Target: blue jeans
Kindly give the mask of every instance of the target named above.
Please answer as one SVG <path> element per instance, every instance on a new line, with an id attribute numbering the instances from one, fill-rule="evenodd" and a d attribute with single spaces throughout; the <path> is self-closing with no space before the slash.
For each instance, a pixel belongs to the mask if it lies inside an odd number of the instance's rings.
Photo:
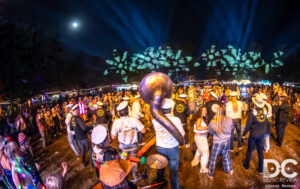
<path id="1" fill-rule="evenodd" d="M 170 174 L 171 186 L 172 189 L 179 189 L 178 173 L 179 161 L 179 150 L 178 146 L 173 148 L 166 148 L 158 147 L 157 145 L 157 152 L 162 155 L 163 155 L 168 159 L 169 163 Z M 159 169 L 157 172 L 158 182 L 163 181 L 164 181 L 164 176 L 165 168 L 163 169 Z"/>
<path id="2" fill-rule="evenodd" d="M 70 133 L 68 133 L 68 140 L 70 145 L 76 156 L 79 156 L 79 149 L 76 138 L 74 137 L 76 136 Z"/>
<path id="3" fill-rule="evenodd" d="M 230 150 L 234 150 L 234 128 L 236 131 L 238 143 L 238 148 L 242 147 L 241 136 L 241 119 L 232 119 L 233 123 L 233 127 L 231 136 L 230 141 Z"/>
<path id="4" fill-rule="evenodd" d="M 248 148 L 246 154 L 246 158 L 244 166 L 246 170 L 247 168 L 248 170 L 249 166 L 251 157 L 252 150 L 253 150 L 255 145 L 256 145 L 258 156 L 259 172 L 262 173 L 263 171 L 263 162 L 264 158 L 263 149 L 264 139 L 264 135 L 263 135 L 259 137 L 252 137 L 251 134 L 248 140 Z"/>

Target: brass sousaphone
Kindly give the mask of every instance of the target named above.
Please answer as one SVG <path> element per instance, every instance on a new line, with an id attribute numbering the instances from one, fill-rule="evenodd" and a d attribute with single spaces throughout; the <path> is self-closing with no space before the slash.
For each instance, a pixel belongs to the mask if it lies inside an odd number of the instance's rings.
<path id="1" fill-rule="evenodd" d="M 179 145 L 183 145 L 184 143 L 184 139 L 182 135 L 175 126 L 164 114 L 161 109 L 161 105 L 163 101 L 164 98 L 170 98 L 172 97 L 173 89 L 173 85 L 172 81 L 166 74 L 158 72 L 154 72 L 147 75 L 143 78 L 140 85 L 140 89 L 139 91 L 142 98 L 146 103 L 150 105 L 150 110 L 151 114 L 155 120 L 159 122 L 162 126 L 166 128 L 169 133 L 178 141 Z"/>

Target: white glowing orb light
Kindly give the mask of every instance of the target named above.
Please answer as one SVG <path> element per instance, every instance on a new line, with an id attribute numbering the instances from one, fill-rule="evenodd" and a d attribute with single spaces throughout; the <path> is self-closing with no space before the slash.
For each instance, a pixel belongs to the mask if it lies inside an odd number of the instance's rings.
<path id="1" fill-rule="evenodd" d="M 80 22 L 78 21 L 72 21 L 70 25 L 71 27 L 71 29 L 76 30 L 80 27 Z"/>

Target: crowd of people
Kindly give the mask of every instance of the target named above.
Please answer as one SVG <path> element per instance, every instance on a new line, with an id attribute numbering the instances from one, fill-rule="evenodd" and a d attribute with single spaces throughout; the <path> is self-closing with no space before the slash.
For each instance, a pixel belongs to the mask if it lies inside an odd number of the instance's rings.
<path id="1" fill-rule="evenodd" d="M 264 154 L 271 150 L 270 145 L 270 135 L 272 126 L 276 127 L 276 145 L 280 148 L 284 142 L 285 129 L 289 121 L 299 126 L 300 118 L 300 98 L 294 89 L 274 83 L 272 87 L 259 85 L 243 87 L 233 85 L 213 84 L 206 83 L 201 85 L 174 87 L 172 98 L 165 98 L 161 105 L 162 112 L 174 125 L 184 138 L 184 145 L 180 145 L 174 136 L 159 122 L 153 118 L 150 112 L 150 106 L 143 101 L 138 91 L 103 91 L 97 94 L 87 96 L 67 97 L 55 102 L 33 104 L 29 102 L 19 107 L 17 116 L 5 115 L 0 108 L 0 160 L 1 186 L 14 189 L 31 188 L 64 188 L 66 184 L 67 164 L 62 162 L 63 174 L 54 173 L 48 176 L 44 182 L 39 173 L 40 168 L 39 163 L 35 161 L 35 154 L 30 142 L 39 133 L 43 148 L 55 141 L 58 136 L 65 136 L 66 133 L 69 144 L 76 157 L 80 158 L 84 167 L 91 163 L 103 188 L 136 188 L 135 184 L 127 180 L 126 176 L 131 172 L 135 180 L 139 178 L 138 163 L 129 161 L 129 157 L 137 157 L 137 150 L 146 144 L 143 135 L 147 132 L 155 132 L 157 152 L 168 159 L 170 172 L 170 184 L 173 189 L 179 188 L 178 173 L 180 148 L 190 148 L 190 144 L 194 141 L 197 147 L 191 166 L 197 166 L 200 162 L 200 173 L 206 173 L 210 179 L 214 178 L 217 156 L 222 155 L 224 171 L 230 175 L 234 172 L 229 152 L 242 149 L 246 135 L 250 132 L 245 159 L 242 163 L 245 171 L 249 169 L 252 151 L 256 145 L 258 156 L 258 174 L 262 174 Z M 165 182 L 165 169 L 158 169 L 157 174 L 157 182 Z M 119 144 L 118 148 L 112 148 L 111 143 L 117 140 Z M 242 118 L 247 118 L 245 129 L 242 129 Z M 208 137 L 212 137 L 212 145 L 208 141 Z M 89 160 L 85 159 L 87 151 Z M 237 149 L 235 149 L 235 139 L 237 143 Z"/>

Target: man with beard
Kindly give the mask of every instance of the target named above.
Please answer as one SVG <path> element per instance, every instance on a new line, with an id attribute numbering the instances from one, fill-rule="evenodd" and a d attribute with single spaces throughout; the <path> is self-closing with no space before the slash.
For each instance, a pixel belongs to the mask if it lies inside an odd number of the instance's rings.
<path id="1" fill-rule="evenodd" d="M 275 107 L 278 109 L 275 109 L 275 124 L 277 136 L 277 144 L 275 144 L 279 147 L 281 147 L 283 140 L 285 132 L 285 129 L 288 123 L 289 105 L 287 98 L 287 95 L 284 90 L 283 92 L 279 93 L 279 101 L 278 106 Z"/>
<path id="2" fill-rule="evenodd" d="M 91 154 L 92 150 L 90 142 L 88 139 L 87 135 L 89 131 L 93 129 L 93 127 L 86 127 L 82 119 L 79 115 L 79 108 L 77 104 L 72 108 L 73 115 L 71 119 L 71 131 L 75 131 L 75 135 L 77 140 L 79 144 L 80 149 L 80 153 L 83 166 L 85 167 L 88 165 L 88 161 L 85 161 L 85 151 L 86 153 L 86 150 L 91 158 Z"/>

